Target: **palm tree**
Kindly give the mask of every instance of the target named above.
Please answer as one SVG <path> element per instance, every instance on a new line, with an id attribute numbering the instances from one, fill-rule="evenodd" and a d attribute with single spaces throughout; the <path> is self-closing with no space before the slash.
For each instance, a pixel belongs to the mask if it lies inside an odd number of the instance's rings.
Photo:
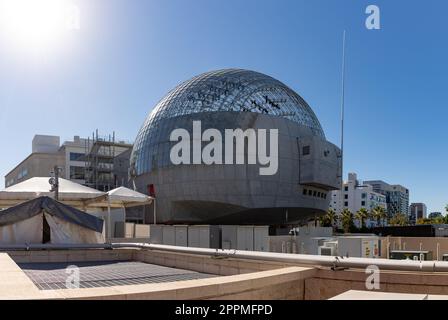
<path id="1" fill-rule="evenodd" d="M 387 213 L 385 209 L 383 207 L 377 206 L 372 211 L 372 216 L 377 222 L 377 226 L 383 225 L 383 223 L 382 223 L 387 217 Z"/>
<path id="2" fill-rule="evenodd" d="M 335 229 L 338 220 L 338 216 L 336 212 L 336 211 L 330 208 L 327 212 L 327 218 L 332 228 Z"/>
<path id="3" fill-rule="evenodd" d="M 336 223 L 338 219 L 338 217 L 335 211 L 331 208 L 330 208 L 325 215 L 320 217 L 319 220 L 322 226 L 325 227 L 330 227 L 335 228 Z"/>
<path id="4" fill-rule="evenodd" d="M 365 228 L 365 219 L 366 221 L 369 217 L 369 213 L 366 208 L 362 208 L 358 210 L 355 215 L 355 219 L 359 221 L 360 223 L 360 228 L 363 229 Z"/>
<path id="5" fill-rule="evenodd" d="M 341 220 L 343 228 L 345 233 L 349 233 L 351 229 L 352 229 L 354 224 L 353 223 L 354 217 L 352 212 L 348 209 L 344 209 L 341 213 Z"/>

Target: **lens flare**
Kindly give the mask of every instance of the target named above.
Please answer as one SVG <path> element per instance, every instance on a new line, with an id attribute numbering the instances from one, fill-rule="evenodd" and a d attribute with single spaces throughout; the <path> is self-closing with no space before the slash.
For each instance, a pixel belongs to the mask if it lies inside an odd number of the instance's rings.
<path id="1" fill-rule="evenodd" d="M 27 50 L 45 50 L 49 49 L 62 41 L 66 32 L 69 28 L 69 23 L 72 7 L 66 0 L 0 0 L 0 25 L 1 35 L 4 40 L 8 40 L 8 45 L 14 45 L 25 48 Z"/>

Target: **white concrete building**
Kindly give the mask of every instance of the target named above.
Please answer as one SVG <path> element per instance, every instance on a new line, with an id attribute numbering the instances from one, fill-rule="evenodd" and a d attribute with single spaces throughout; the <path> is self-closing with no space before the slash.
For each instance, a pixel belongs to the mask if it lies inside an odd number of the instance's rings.
<path id="1" fill-rule="evenodd" d="M 334 210 L 338 213 L 340 213 L 345 209 L 349 209 L 354 214 L 363 207 L 370 212 L 370 211 L 379 206 L 387 210 L 386 196 L 379 193 L 374 192 L 372 185 L 365 185 L 357 179 L 356 173 L 349 173 L 347 182 L 346 180 L 343 185 L 343 190 L 337 190 L 331 192 L 330 208 Z M 368 227 L 376 225 L 376 221 L 370 220 L 365 222 Z M 359 221 L 354 221 L 357 226 Z"/>
<path id="2" fill-rule="evenodd" d="M 105 191 L 112 189 L 119 186 L 126 186 L 130 152 L 132 148 L 132 144 L 121 141 L 116 142 L 97 137 L 86 139 L 74 136 L 73 140 L 65 141 L 61 144 L 59 136 L 39 135 L 35 135 L 32 141 L 32 151 L 30 155 L 13 168 L 10 172 L 5 175 L 5 188 L 26 180 L 33 177 L 45 177 L 50 176 L 56 166 L 60 168 L 59 176 L 77 183 L 90 186 L 97 189 Z M 105 182 L 107 182 L 107 190 L 103 190 Z M 87 172 L 91 173 L 89 177 L 85 174 Z"/>
<path id="3" fill-rule="evenodd" d="M 65 172 L 67 173 L 68 179 L 81 184 L 85 184 L 85 172 L 86 162 L 85 157 L 87 149 L 87 139 L 83 139 L 78 136 L 74 136 L 73 141 L 65 141 L 61 146 L 60 150 L 65 156 Z"/>

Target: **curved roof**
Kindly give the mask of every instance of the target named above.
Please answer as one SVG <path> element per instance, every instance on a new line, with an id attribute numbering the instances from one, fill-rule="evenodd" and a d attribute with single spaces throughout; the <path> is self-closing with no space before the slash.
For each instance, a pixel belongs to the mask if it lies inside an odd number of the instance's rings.
<path id="1" fill-rule="evenodd" d="M 155 107 L 147 117 L 136 138 L 131 158 L 133 163 L 137 162 L 135 157 L 141 150 L 148 149 L 149 141 L 152 134 L 159 126 L 161 120 L 191 114 L 206 112 L 250 112 L 259 113 L 286 118 L 310 129 L 314 135 L 325 138 L 323 130 L 314 112 L 304 99 L 283 83 L 269 76 L 258 72 L 240 69 L 223 69 L 204 73 L 182 83 L 168 93 Z"/>
<path id="2" fill-rule="evenodd" d="M 226 111 L 263 113 L 275 116 L 281 116 L 308 127 L 318 136 L 325 137 L 323 130 L 316 116 L 311 108 L 298 94 L 281 82 L 267 75 L 253 71 L 238 69 L 223 69 L 204 73 L 182 83 L 168 93 L 156 106 L 147 118 L 142 128 L 146 128 L 155 124 L 161 119 L 202 112 Z"/>

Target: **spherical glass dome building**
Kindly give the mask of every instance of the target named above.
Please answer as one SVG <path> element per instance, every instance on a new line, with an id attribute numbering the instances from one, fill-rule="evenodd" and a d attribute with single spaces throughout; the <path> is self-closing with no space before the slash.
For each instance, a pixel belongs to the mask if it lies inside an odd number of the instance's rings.
<path id="1" fill-rule="evenodd" d="M 318 119 L 308 104 L 294 91 L 276 79 L 258 72 L 239 69 L 225 69 L 202 74 L 182 83 L 168 93 L 155 107 L 146 119 L 137 136 L 131 157 L 131 176 L 139 190 L 145 192 L 150 187 L 156 191 L 158 222 L 173 223 L 221 223 L 280 224 L 285 222 L 285 212 L 288 219 L 295 220 L 326 211 L 328 205 L 327 192 L 338 187 L 340 182 L 339 149 L 325 140 L 325 136 Z M 170 151 L 175 142 L 169 140 L 172 130 L 183 128 L 192 133 L 192 121 L 201 121 L 203 130 L 213 128 L 223 132 L 227 129 L 277 129 L 279 133 L 278 150 L 279 163 L 277 173 L 269 177 L 257 175 L 258 165 L 242 164 L 227 165 L 217 164 L 208 165 L 202 164 L 174 165 L 170 158 Z"/>

